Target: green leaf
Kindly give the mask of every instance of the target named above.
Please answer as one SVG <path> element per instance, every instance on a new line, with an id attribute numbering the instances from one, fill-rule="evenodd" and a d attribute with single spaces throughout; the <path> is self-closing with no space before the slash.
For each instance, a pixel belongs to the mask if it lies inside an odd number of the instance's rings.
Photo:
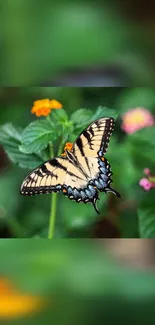
<path id="1" fill-rule="evenodd" d="M 20 129 L 16 129 L 12 124 L 7 124 L 0 127 L 0 142 L 3 146 L 7 154 L 11 161 L 22 168 L 28 168 L 32 169 L 39 165 L 43 162 L 42 157 L 38 154 L 31 155 L 27 155 L 23 153 L 19 150 L 19 146 L 21 145 L 21 131 Z"/>
<path id="2" fill-rule="evenodd" d="M 80 109 L 76 111 L 76 112 L 72 114 L 71 118 L 75 125 L 75 133 L 77 133 L 81 131 L 91 123 L 96 120 L 100 118 L 107 117 L 113 117 L 115 120 L 118 116 L 118 112 L 116 110 L 100 106 L 95 112 L 94 114 L 93 114 L 92 110 L 86 109 Z"/>
<path id="3" fill-rule="evenodd" d="M 68 142 L 73 132 L 74 128 L 73 123 L 72 121 L 67 121 L 69 122 L 65 122 L 62 126 L 62 132 L 63 142 L 65 143 L 67 140 Z"/>
<path id="4" fill-rule="evenodd" d="M 79 126 L 87 124 L 91 121 L 92 117 L 92 111 L 88 109 L 84 109 L 83 108 L 79 109 L 71 115 L 71 119 L 74 123 L 77 127 L 77 125 Z"/>
<path id="5" fill-rule="evenodd" d="M 22 138 L 22 144 L 20 147 L 21 152 L 26 153 L 34 153 L 39 152 L 44 149 L 49 145 L 49 142 L 51 142 L 55 141 L 57 135 L 55 131 L 54 124 L 51 122 L 47 120 L 38 120 L 34 122 L 33 122 L 23 131 Z"/>
<path id="6" fill-rule="evenodd" d="M 61 124 L 64 123 L 68 121 L 68 117 L 67 112 L 63 109 L 58 109 L 56 110 L 52 110 L 51 117 L 52 121 L 55 123 Z"/>
<path id="7" fill-rule="evenodd" d="M 16 159 L 14 159 L 14 163 L 15 163 L 20 167 L 26 169 L 33 169 L 42 164 L 45 161 L 41 158 L 42 157 L 36 154 L 23 154 L 21 153 L 13 157 Z"/>
<path id="8" fill-rule="evenodd" d="M 9 140 L 13 139 L 19 141 L 21 141 L 21 135 L 22 129 L 18 128 L 15 128 L 12 123 L 8 123 L 3 125 L 0 127 L 0 142 L 2 145 L 7 144 L 8 144 L 8 138 Z"/>
<path id="9" fill-rule="evenodd" d="M 119 114 L 119 113 L 116 109 L 112 109 L 105 107 L 99 106 L 95 113 L 93 114 L 92 118 L 92 122 L 96 120 L 97 119 L 105 117 L 111 117 L 115 119 L 117 119 Z"/>
<path id="10" fill-rule="evenodd" d="M 15 142 L 14 143 L 12 139 L 12 141 L 10 144 L 10 146 L 4 146 L 6 152 L 11 161 L 17 165 L 22 168 L 25 168 L 32 169 L 43 163 L 43 161 L 41 157 L 39 155 L 35 154 L 26 154 L 22 153 L 19 149 L 19 144 Z"/>
<path id="11" fill-rule="evenodd" d="M 138 210 L 139 225 L 139 229 L 141 238 L 155 238 L 155 220 L 154 203 L 155 193 L 154 189 L 153 189 L 146 193 L 144 193 L 143 199 Z"/>

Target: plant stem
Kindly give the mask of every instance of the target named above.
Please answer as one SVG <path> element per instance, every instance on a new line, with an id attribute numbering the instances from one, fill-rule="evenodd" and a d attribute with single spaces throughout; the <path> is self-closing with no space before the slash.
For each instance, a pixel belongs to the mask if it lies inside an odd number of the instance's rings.
<path id="1" fill-rule="evenodd" d="M 49 229 L 48 238 L 51 239 L 54 237 L 55 224 L 56 218 L 57 201 L 57 193 L 53 193 L 52 195 L 51 206 L 50 220 Z"/>
<path id="2" fill-rule="evenodd" d="M 51 205 L 50 220 L 49 226 L 48 239 L 53 239 L 54 235 L 55 225 L 56 218 L 57 204 L 57 193 L 52 193 Z M 50 155 L 52 159 L 54 156 L 54 151 L 52 146 L 50 144 Z M 59 146 L 58 157 L 62 152 L 63 143 L 61 140 L 60 148 Z"/>

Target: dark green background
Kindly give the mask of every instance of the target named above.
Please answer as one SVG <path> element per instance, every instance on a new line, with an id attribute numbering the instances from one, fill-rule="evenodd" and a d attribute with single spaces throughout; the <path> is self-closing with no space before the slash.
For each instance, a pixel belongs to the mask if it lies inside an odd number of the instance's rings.
<path id="1" fill-rule="evenodd" d="M 1 69 L 0 82 L 1 85 L 21 86 L 30 85 L 72 85 L 76 83 L 83 85 L 130 85 L 134 86 L 141 85 L 152 85 L 155 81 L 155 67 L 154 56 L 155 52 L 154 41 L 154 2 L 150 0 L 146 3 L 142 3 L 138 0 L 125 2 L 112 0 L 103 2 L 99 0 L 94 3 L 89 1 L 73 1 L 67 0 L 59 2 L 49 0 L 41 1 L 29 0 L 24 2 L 19 0 L 11 1 L 2 0 L 0 4 L 1 13 L 0 18 L 0 25 L 1 29 L 0 36 L 0 71 Z"/>

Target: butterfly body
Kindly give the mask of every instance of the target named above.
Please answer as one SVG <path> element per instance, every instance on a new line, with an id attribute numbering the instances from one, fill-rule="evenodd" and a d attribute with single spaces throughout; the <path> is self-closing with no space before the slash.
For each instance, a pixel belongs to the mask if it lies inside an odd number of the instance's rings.
<path id="1" fill-rule="evenodd" d="M 94 205 L 95 210 L 99 213 L 96 206 L 96 202 L 99 198 L 99 192 L 104 192 L 106 193 L 111 192 L 120 197 L 119 193 L 110 187 L 112 180 L 111 178 L 112 174 L 110 165 L 104 155 L 107 150 L 110 136 L 114 128 L 114 120 L 111 118 L 103 118 L 94 122 L 85 129 L 76 140 L 73 145 L 71 151 L 66 150 L 66 157 L 57 157 L 44 163 L 33 171 L 30 174 L 24 181 L 21 187 L 21 195 L 33 195 L 57 192 L 61 192 L 68 198 L 77 202 L 90 203 Z"/>

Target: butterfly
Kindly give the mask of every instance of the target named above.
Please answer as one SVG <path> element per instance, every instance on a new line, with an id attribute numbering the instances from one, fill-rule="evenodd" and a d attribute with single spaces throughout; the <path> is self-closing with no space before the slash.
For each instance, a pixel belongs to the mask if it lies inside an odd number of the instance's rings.
<path id="1" fill-rule="evenodd" d="M 114 129 L 115 122 L 113 118 L 100 118 L 92 123 L 84 130 L 81 133 L 73 144 L 72 149 L 65 151 L 65 157 L 63 156 L 56 157 L 44 163 L 31 172 L 25 179 L 21 187 L 20 193 L 25 196 L 29 196 L 41 194 L 46 194 L 54 192 L 61 192 L 71 200 L 78 202 L 89 203 L 93 204 L 96 211 L 99 215 L 99 211 L 97 207 L 97 202 L 99 199 L 99 192 L 103 192 L 106 193 L 111 192 L 120 198 L 120 194 L 110 186 L 112 182 L 112 177 L 111 166 L 104 156 L 108 148 L 110 137 Z"/>

